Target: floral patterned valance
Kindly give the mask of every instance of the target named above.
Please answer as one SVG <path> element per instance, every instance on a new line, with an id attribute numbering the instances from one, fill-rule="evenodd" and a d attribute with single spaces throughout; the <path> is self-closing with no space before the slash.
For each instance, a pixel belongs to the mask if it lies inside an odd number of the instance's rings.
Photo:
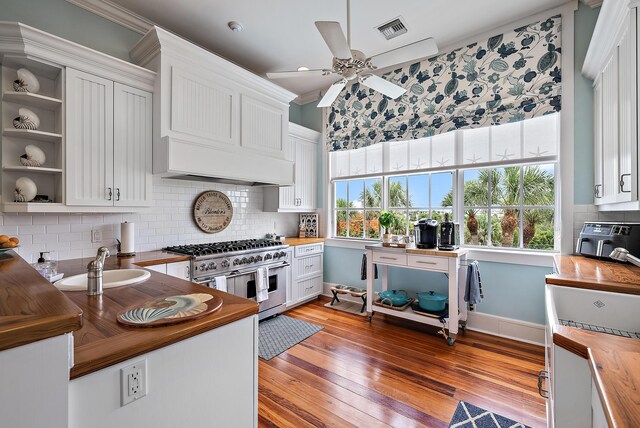
<path id="1" fill-rule="evenodd" d="M 560 15 L 518 28 L 512 32 L 494 36 L 486 40 L 386 73 L 382 77 L 408 89 L 404 96 L 393 100 L 356 82 L 341 95 L 327 113 L 326 136 L 329 151 L 357 149 L 384 141 L 407 140 L 426 137 L 458 129 L 490 126 L 517 121 L 561 111 L 561 19 Z"/>

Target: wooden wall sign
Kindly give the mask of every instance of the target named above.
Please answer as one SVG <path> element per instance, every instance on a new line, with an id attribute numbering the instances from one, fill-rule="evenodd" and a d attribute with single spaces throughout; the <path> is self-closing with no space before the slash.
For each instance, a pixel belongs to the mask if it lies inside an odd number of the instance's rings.
<path id="1" fill-rule="evenodd" d="M 207 191 L 200 194 L 195 201 L 193 211 L 194 219 L 198 227 L 206 233 L 218 233 L 225 229 L 231 222 L 233 215 L 233 208 L 230 200 L 224 193 L 217 191 Z"/>

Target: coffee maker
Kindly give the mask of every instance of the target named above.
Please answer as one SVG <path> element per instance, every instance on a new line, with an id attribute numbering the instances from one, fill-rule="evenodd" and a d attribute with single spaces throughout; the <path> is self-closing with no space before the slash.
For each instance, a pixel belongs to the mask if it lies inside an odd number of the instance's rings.
<path id="1" fill-rule="evenodd" d="M 438 220 L 422 218 L 414 223 L 414 229 L 416 245 L 417 248 L 426 249 L 432 249 L 438 247 Z"/>
<path id="2" fill-rule="evenodd" d="M 459 224 L 449 221 L 449 216 L 448 212 L 445 216 L 445 220 L 440 226 L 440 243 L 438 247 L 441 250 L 449 251 L 457 249 L 459 246 Z"/>

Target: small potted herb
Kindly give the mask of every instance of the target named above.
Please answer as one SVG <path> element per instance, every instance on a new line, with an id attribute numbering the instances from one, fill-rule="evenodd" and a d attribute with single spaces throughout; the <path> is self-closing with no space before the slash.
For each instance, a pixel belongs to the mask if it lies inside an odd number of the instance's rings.
<path id="1" fill-rule="evenodd" d="M 391 226 L 396 223 L 396 219 L 394 213 L 387 211 L 382 211 L 379 218 L 378 222 L 383 229 L 383 243 L 389 243 L 391 240 L 391 234 L 389 233 L 391 230 Z"/>

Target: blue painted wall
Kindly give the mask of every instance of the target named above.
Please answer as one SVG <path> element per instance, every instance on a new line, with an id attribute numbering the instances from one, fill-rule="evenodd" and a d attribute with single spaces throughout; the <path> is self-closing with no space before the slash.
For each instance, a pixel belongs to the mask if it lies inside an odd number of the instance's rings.
<path id="1" fill-rule="evenodd" d="M 63 38 L 124 60 L 129 61 L 129 51 L 142 36 L 137 33 L 87 11 L 64 0 L 36 0 L 20 1 L 14 0 L 6 1 L 2 0 L 0 4 L 0 21 L 17 21 Z"/>
<path id="2" fill-rule="evenodd" d="M 594 160 L 593 111 L 593 98 L 592 81 L 580 74 L 600 8 L 594 9 L 580 3 L 575 22 L 575 49 L 574 58 L 575 62 L 574 79 L 575 90 L 574 99 L 575 103 L 574 130 L 575 139 L 574 148 L 574 204 L 593 204 L 594 169 L 593 171 Z"/>

